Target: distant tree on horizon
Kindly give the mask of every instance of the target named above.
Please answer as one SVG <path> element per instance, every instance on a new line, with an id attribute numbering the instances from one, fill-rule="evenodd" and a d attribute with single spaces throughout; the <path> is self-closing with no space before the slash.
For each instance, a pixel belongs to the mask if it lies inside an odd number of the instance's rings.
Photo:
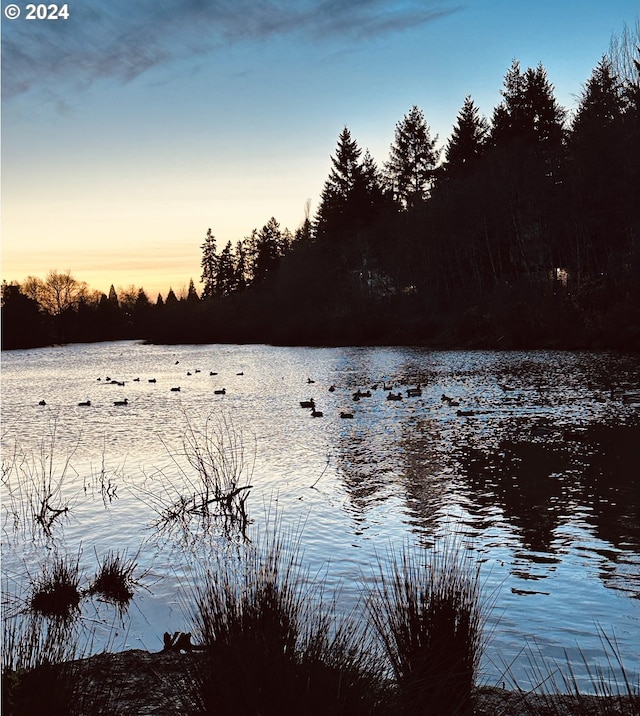
<path id="1" fill-rule="evenodd" d="M 50 270 L 44 280 L 31 276 L 27 277 L 22 285 L 22 292 L 34 300 L 45 310 L 52 315 L 60 315 L 68 309 L 77 308 L 80 298 L 86 298 L 89 293 L 88 285 L 83 281 L 79 281 L 73 277 L 70 271 L 62 272 L 55 270 Z"/>
<path id="2" fill-rule="evenodd" d="M 189 303 L 199 302 L 200 298 L 195 287 L 194 282 L 192 277 L 190 279 L 187 291 L 187 295 L 185 300 Z"/>
<path id="3" fill-rule="evenodd" d="M 174 305 L 178 303 L 178 299 L 175 293 L 171 287 L 170 287 L 165 300 L 165 305 L 167 306 Z"/>

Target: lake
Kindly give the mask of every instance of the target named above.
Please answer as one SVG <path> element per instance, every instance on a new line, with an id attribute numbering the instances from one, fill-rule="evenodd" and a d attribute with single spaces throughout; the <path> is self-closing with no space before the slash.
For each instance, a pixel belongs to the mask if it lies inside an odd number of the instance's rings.
<path id="1" fill-rule="evenodd" d="M 640 364 L 639 356 L 611 353 L 434 351 L 418 348 L 293 348 L 258 345 L 154 346 L 129 341 L 4 352 L 2 356 L 2 512 L 3 588 L 17 605 L 27 592 L 30 579 L 53 552 L 77 556 L 87 579 L 109 549 L 137 557 L 140 586 L 125 616 L 92 599 L 82 614 L 91 648 L 161 650 L 163 632 L 187 629 L 185 613 L 195 573 L 210 553 L 241 539 L 220 524 L 161 522 L 162 509 L 188 490 L 193 472 L 180 457 L 186 432 L 224 421 L 241 446 L 247 464 L 249 533 L 262 529 L 273 514 L 299 534 L 302 561 L 311 578 L 323 581 L 346 613 L 357 605 L 363 589 L 392 552 L 410 544 L 420 550 L 453 538 L 468 548 L 481 567 L 481 583 L 490 609 L 481 681 L 495 685 L 514 676 L 523 687 L 529 683 L 528 658 L 570 661 L 585 688 L 589 685 L 582 660 L 608 667 L 599 630 L 614 639 L 627 671 L 638 673 L 640 633 Z M 57 504 L 70 508 L 53 519 L 49 535 L 35 528 L 25 504 L 51 466 Z M 312 399 L 323 416 L 314 418 L 299 402 Z M 387 400 L 388 392 L 402 393 L 403 400 Z M 421 394 L 410 398 L 406 390 L 419 386 Z"/>

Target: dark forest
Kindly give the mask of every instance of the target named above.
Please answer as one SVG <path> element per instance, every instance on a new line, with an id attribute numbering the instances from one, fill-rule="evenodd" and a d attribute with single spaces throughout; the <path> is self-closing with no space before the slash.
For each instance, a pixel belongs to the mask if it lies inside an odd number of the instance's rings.
<path id="1" fill-rule="evenodd" d="M 439 348 L 503 348 L 640 349 L 640 50 L 632 44 L 602 58 L 583 87 L 572 116 L 558 104 L 543 65 L 523 70 L 515 60 L 505 75 L 501 101 L 488 120 L 480 114 L 471 96 L 466 98 L 442 153 L 423 113 L 416 105 L 397 124 L 388 159 L 379 165 L 345 126 L 339 136 L 317 211 L 293 232 L 281 228 L 275 217 L 233 245 L 217 246 L 214 231 L 203 229 L 199 292 L 192 281 L 181 297 L 171 291 L 153 301 L 141 287 L 98 294 L 70 274 L 51 270 L 46 278 L 2 283 L 2 349 L 11 349 L 74 342 L 131 339 L 160 343 L 264 343 L 298 345 L 417 344 Z"/>

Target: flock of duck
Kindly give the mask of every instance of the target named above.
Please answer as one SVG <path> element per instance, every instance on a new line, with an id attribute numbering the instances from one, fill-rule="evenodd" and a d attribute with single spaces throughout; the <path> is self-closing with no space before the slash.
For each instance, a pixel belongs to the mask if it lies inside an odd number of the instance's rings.
<path id="1" fill-rule="evenodd" d="M 365 390 L 359 388 L 351 394 L 352 401 L 357 402 L 371 397 L 379 388 L 386 393 L 386 400 L 398 402 L 407 399 L 421 397 L 423 392 L 421 384 L 405 388 L 403 393 L 402 389 L 396 389 L 395 393 L 393 385 L 385 381 L 373 385 Z M 325 416 L 323 411 L 318 409 L 314 397 L 299 403 L 300 407 L 310 410 L 311 417 L 318 418 Z M 111 385 L 123 388 L 128 381 L 115 379 L 107 376 L 97 378 L 96 382 L 102 385 Z M 442 393 L 441 400 L 445 403 L 452 406 L 460 406 L 458 401 Z M 124 407 L 132 405 L 127 397 L 113 401 L 113 406 Z M 338 415 L 342 419 L 354 419 L 354 412 L 347 410 L 341 410 Z M 88 398 L 77 403 L 78 407 L 91 407 L 94 403 Z M 227 391 L 225 387 L 213 389 L 213 395 L 226 395 Z M 474 414 L 472 410 L 457 410 L 457 416 L 470 416 Z M 201 369 L 186 370 L 186 376 L 191 376 L 202 372 Z M 176 393 L 181 391 L 181 385 L 174 385 L 169 388 L 170 392 Z M 149 384 L 156 384 L 158 380 L 154 377 L 146 379 Z M 336 384 L 331 384 L 328 389 L 331 394 L 336 390 Z M 218 372 L 210 371 L 208 376 L 213 377 L 218 376 Z M 39 401 L 39 406 L 47 406 L 45 399 Z M 311 385 L 316 382 L 308 377 L 307 384 Z M 130 382 L 140 383 L 141 379 L 137 377 Z M 243 376 L 245 372 L 241 371 L 234 375 Z"/>
<path id="2" fill-rule="evenodd" d="M 104 385 L 112 385 L 120 387 L 125 387 L 127 381 L 121 380 L 117 380 L 107 376 L 105 378 L 99 377 L 95 381 Z M 131 405 L 127 397 L 123 399 L 113 401 L 113 406 L 126 406 Z M 77 407 L 91 407 L 93 402 L 89 399 L 77 403 Z M 225 395 L 227 391 L 225 387 L 213 391 L 214 395 Z M 199 369 L 186 371 L 186 376 L 191 376 L 203 372 Z M 182 387 L 178 385 L 170 387 L 170 392 L 180 392 Z M 148 379 L 148 383 L 153 384 L 157 384 L 157 379 L 154 377 Z M 46 400 L 41 399 L 38 404 L 40 406 L 47 406 Z M 138 383 L 141 382 L 141 378 L 137 377 L 130 382 Z M 218 372 L 214 371 L 210 371 L 209 376 L 217 376 Z M 243 371 L 236 373 L 237 376 L 245 375 Z"/>
<path id="3" fill-rule="evenodd" d="M 386 394 L 386 400 L 398 402 L 402 401 L 406 398 L 416 398 L 422 396 L 422 387 L 420 383 L 413 387 L 405 388 L 405 394 L 400 390 L 393 392 L 393 386 L 385 381 L 382 384 L 382 389 Z M 323 412 L 317 408 L 314 398 L 310 398 L 299 402 L 300 407 L 311 410 L 311 417 L 317 418 L 325 416 Z M 372 396 L 372 391 L 376 391 L 380 388 L 380 384 L 376 383 L 370 389 L 364 390 L 358 389 L 352 393 L 352 400 L 356 402 Z M 443 393 L 440 398 L 442 402 L 455 407 L 460 405 L 459 401 Z M 475 411 L 458 409 L 455 415 L 466 417 L 473 416 Z M 343 411 L 339 413 L 340 419 L 354 419 L 354 413 L 350 411 Z M 327 390 L 332 393 L 337 389 L 334 383 Z M 309 377 L 306 383 L 311 384 L 316 382 Z"/>

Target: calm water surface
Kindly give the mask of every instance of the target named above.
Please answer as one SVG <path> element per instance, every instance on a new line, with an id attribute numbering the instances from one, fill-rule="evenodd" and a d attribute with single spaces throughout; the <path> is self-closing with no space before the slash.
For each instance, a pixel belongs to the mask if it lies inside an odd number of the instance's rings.
<path id="1" fill-rule="evenodd" d="M 482 679 L 493 684 L 503 681 L 506 669 L 526 686 L 528 652 L 565 663 L 565 650 L 582 678 L 581 653 L 591 665 L 606 664 L 598 627 L 616 640 L 627 670 L 639 671 L 640 615 L 640 385 L 638 357 L 606 353 L 516 352 L 437 352 L 408 348 L 288 348 L 261 346 L 147 346 L 134 341 L 7 352 L 2 355 L 2 531 L 4 588 L 16 597 L 27 593 L 29 578 L 50 553 L 77 554 L 88 580 L 105 552 L 116 549 L 138 557 L 142 586 L 123 618 L 106 605 L 90 601 L 82 614 L 94 647 L 161 649 L 163 632 L 186 629 L 185 607 L 194 575 L 210 549 L 224 549 L 228 541 L 221 526 L 205 533 L 200 524 L 157 526 L 159 510 L 182 493 L 191 474 L 178 459 L 187 425 L 200 429 L 208 418 L 229 420 L 242 438 L 248 463 L 255 459 L 248 502 L 250 532 L 262 527 L 275 508 L 284 523 L 298 526 L 305 567 L 337 593 L 344 612 L 356 605 L 362 590 L 391 550 L 410 543 L 421 549 L 452 533 L 470 547 L 479 563 L 487 601 L 492 601 Z M 55 520 L 49 538 L 36 531 L 23 506 L 44 469 L 53 466 L 53 482 L 70 511 Z M 312 398 L 324 417 L 314 418 L 298 402 Z M 405 395 L 402 401 L 387 401 L 384 384 Z M 407 387 L 422 386 L 420 397 L 406 397 Z M 339 418 L 341 410 L 354 413 L 353 420 Z M 356 390 L 372 392 L 354 402 Z"/>

